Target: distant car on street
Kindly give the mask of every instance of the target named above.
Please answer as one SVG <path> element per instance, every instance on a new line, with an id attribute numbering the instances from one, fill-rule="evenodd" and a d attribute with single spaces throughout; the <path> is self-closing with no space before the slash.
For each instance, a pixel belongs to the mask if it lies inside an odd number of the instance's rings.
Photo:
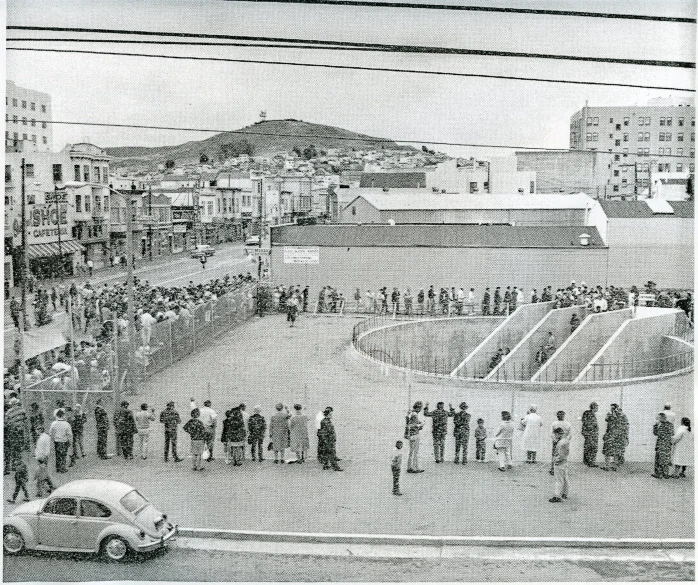
<path id="1" fill-rule="evenodd" d="M 192 251 L 191 256 L 193 258 L 197 258 L 206 257 L 206 258 L 215 254 L 215 249 L 207 244 L 202 245 L 197 245 L 195 249 Z"/>
<path id="2" fill-rule="evenodd" d="M 66 483 L 52 492 L 49 497 L 28 502 L 19 506 L 3 519 L 3 546 L 5 554 L 14 555 L 26 550 L 100 553 L 109 561 L 122 561 L 132 554 L 152 551 L 163 547 L 177 535 L 178 527 L 169 522 L 166 515 L 161 513 L 142 495 L 132 486 L 118 481 L 108 480 L 83 479 Z"/>
<path id="3" fill-rule="evenodd" d="M 258 235 L 255 235 L 248 237 L 244 244 L 247 246 L 259 246 L 260 242 L 260 239 Z"/>

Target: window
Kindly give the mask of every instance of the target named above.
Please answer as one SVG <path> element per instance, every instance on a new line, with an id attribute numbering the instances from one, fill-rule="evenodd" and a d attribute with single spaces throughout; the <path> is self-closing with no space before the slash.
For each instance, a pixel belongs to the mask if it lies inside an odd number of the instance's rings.
<path id="1" fill-rule="evenodd" d="M 619 186 L 617 185 L 613 185 L 613 192 L 618 192 L 619 190 Z"/>
<path id="2" fill-rule="evenodd" d="M 660 132 L 659 135 L 659 141 L 665 141 L 665 137 L 666 133 L 662 132 Z"/>
<path id="3" fill-rule="evenodd" d="M 623 148 L 623 156 L 624 158 L 627 157 L 628 153 L 628 148 Z"/>
<path id="4" fill-rule="evenodd" d="M 691 142 L 694 142 L 695 140 L 695 134 L 693 131 L 691 134 Z"/>
<path id="5" fill-rule="evenodd" d="M 106 194 L 104 197 L 104 210 L 107 211 L 109 210 L 109 198 Z"/>
<path id="6" fill-rule="evenodd" d="M 623 125 L 625 126 L 629 126 L 630 117 L 624 117 L 623 121 Z"/>
<path id="7" fill-rule="evenodd" d="M 101 205 L 101 197 L 98 195 L 96 195 L 95 198 L 95 211 L 100 212 L 102 208 Z"/>
<path id="8" fill-rule="evenodd" d="M 609 138 L 612 139 L 613 138 L 613 134 L 611 134 L 613 133 L 609 134 Z"/>
<path id="9" fill-rule="evenodd" d="M 663 147 L 658 149 L 658 153 L 659 155 L 663 155 L 664 153 L 664 149 Z"/>
<path id="10" fill-rule="evenodd" d="M 621 160 L 620 159 L 620 155 L 619 154 L 615 154 L 614 156 L 614 160 L 617 161 Z M 638 149 L 638 154 L 640 154 L 641 149 Z"/>
<path id="11" fill-rule="evenodd" d="M 684 141 L 684 134 L 682 133 L 677 133 L 677 141 L 682 142 Z"/>
<path id="12" fill-rule="evenodd" d="M 472 193 L 477 193 L 478 191 L 478 186 L 477 182 L 470 182 L 469 185 L 469 192 Z"/>
<path id="13" fill-rule="evenodd" d="M 660 120 L 660 126 L 665 126 L 666 124 L 666 119 L 665 117 L 661 117 Z"/>
<path id="14" fill-rule="evenodd" d="M 37 141 L 37 135 L 34 135 L 33 133 L 32 138 L 32 140 L 35 144 Z"/>
<path id="15" fill-rule="evenodd" d="M 535 192 L 535 183 L 534 181 L 530 181 L 530 192 L 531 194 Z"/>
<path id="16" fill-rule="evenodd" d="M 35 119 L 31 119 L 30 122 L 31 126 L 34 127 L 36 126 L 36 121 Z"/>
<path id="17" fill-rule="evenodd" d="M 615 130 L 616 129 L 617 131 L 621 130 L 621 124 L 616 124 Z"/>
<path id="18" fill-rule="evenodd" d="M 12 179 L 12 169 L 11 165 L 5 165 L 5 181 L 9 183 Z"/>
<path id="19" fill-rule="evenodd" d="M 46 514 L 51 514 L 67 516 L 75 516 L 77 509 L 77 501 L 73 498 L 56 498 L 49 501 L 44 507 L 43 512 Z"/>
<path id="20" fill-rule="evenodd" d="M 108 168 L 107 166 L 103 167 L 102 180 L 102 181 L 104 184 L 108 184 Z"/>
<path id="21" fill-rule="evenodd" d="M 81 172 L 80 165 L 75 165 L 74 168 L 74 180 L 79 182 L 81 179 Z"/>
<path id="22" fill-rule="evenodd" d="M 638 125 L 640 125 L 640 126 L 644 125 L 644 117 L 640 117 L 639 119 L 638 117 Z"/>
<path id="23" fill-rule="evenodd" d="M 15 98 L 13 98 L 12 101 L 12 105 L 15 107 L 19 106 L 18 105 L 18 100 Z"/>
<path id="24" fill-rule="evenodd" d="M 667 119 L 667 126 L 672 126 L 672 119 L 673 118 L 669 117 Z"/>
<path id="25" fill-rule="evenodd" d="M 619 170 L 617 169 L 616 168 L 613 172 L 613 176 L 616 177 L 620 176 L 619 175 Z"/>
<path id="26" fill-rule="evenodd" d="M 47 137 L 45 136 L 43 136 L 42 139 L 43 144 L 47 144 Z"/>
<path id="27" fill-rule="evenodd" d="M 645 125 L 650 125 L 651 123 L 651 117 L 645 117 Z"/>
<path id="28" fill-rule="evenodd" d="M 593 124 L 594 126 L 598 126 L 599 124 L 599 119 L 598 117 L 594 117 L 593 120 Z"/>
<path id="29" fill-rule="evenodd" d="M 639 134 L 638 132 L 638 141 L 643 141 L 644 139 L 644 133 L 640 132 Z"/>
<path id="30" fill-rule="evenodd" d="M 80 500 L 80 516 L 92 518 L 107 518 L 111 516 L 111 511 L 103 504 L 95 501 L 87 500 Z"/>
<path id="31" fill-rule="evenodd" d="M 683 127 L 684 125 L 684 118 L 678 118 L 678 126 Z"/>
<path id="32" fill-rule="evenodd" d="M 665 172 L 671 172 L 671 168 L 669 163 L 665 163 Z"/>
<path id="33" fill-rule="evenodd" d="M 671 141 L 672 139 L 672 133 L 668 132 L 666 134 L 666 141 Z"/>
<path id="34" fill-rule="evenodd" d="M 690 151 L 690 157 L 693 158 L 695 157 L 695 151 L 696 150 L 692 149 Z"/>
<path id="35" fill-rule="evenodd" d="M 648 132 L 646 132 L 644 136 L 645 140 L 646 141 L 650 141 L 650 133 Z"/>
<path id="36" fill-rule="evenodd" d="M 676 171 L 678 172 L 682 172 L 683 170 L 683 165 L 680 163 L 678 163 L 676 167 Z"/>
<path id="37" fill-rule="evenodd" d="M 609 120 L 609 124 L 610 122 L 612 125 L 613 121 L 613 118 L 610 118 Z"/>
<path id="38" fill-rule="evenodd" d="M 14 140 L 18 140 L 18 133 L 16 132 L 13 133 L 13 138 Z"/>
<path id="39" fill-rule="evenodd" d="M 57 183 L 61 183 L 62 181 L 62 165 L 60 164 L 53 164 L 53 181 Z"/>
<path id="40" fill-rule="evenodd" d="M 14 115 L 13 117 L 13 121 L 15 124 L 18 123 L 18 116 Z"/>
<path id="41" fill-rule="evenodd" d="M 82 210 L 82 195 L 76 193 L 75 198 L 75 211 L 77 212 L 81 212 Z"/>
<path id="42" fill-rule="evenodd" d="M 34 171 L 34 165 L 32 164 L 26 164 L 25 167 L 25 177 L 29 178 L 33 178 L 35 176 Z"/>
<path id="43" fill-rule="evenodd" d="M 627 178 L 623 178 L 622 181 L 622 183 L 624 186 L 627 185 Z"/>
<path id="44" fill-rule="evenodd" d="M 586 136 L 586 141 L 589 142 L 592 140 L 592 135 L 591 133 L 587 133 Z"/>
<path id="45" fill-rule="evenodd" d="M 42 129 L 46 129 L 47 127 L 47 126 L 46 122 L 41 122 L 41 125 Z"/>
<path id="46" fill-rule="evenodd" d="M 85 212 L 90 212 L 91 210 L 91 197 L 88 195 L 86 195 L 84 201 L 84 208 Z"/>
<path id="47" fill-rule="evenodd" d="M 628 133 L 624 133 L 623 136 L 623 142 L 628 142 L 629 138 L 629 134 Z"/>
<path id="48" fill-rule="evenodd" d="M 587 126 L 592 126 L 593 124 L 593 119 L 592 117 L 588 117 L 587 120 Z"/>
<path id="49" fill-rule="evenodd" d="M 47 109 L 47 106 L 45 105 L 41 105 L 41 111 L 42 113 L 46 113 Z"/>
<path id="50" fill-rule="evenodd" d="M 25 117 L 22 118 L 22 123 L 23 125 L 27 125 L 27 118 Z"/>
<path id="51" fill-rule="evenodd" d="M 96 183 L 97 183 L 101 182 L 100 177 L 100 168 L 98 167 L 94 167 L 94 179 Z"/>
<path id="52" fill-rule="evenodd" d="M 135 513 L 149 503 L 137 490 L 133 490 L 124 496 L 120 501 L 121 505 L 125 508 L 131 513 Z"/>
<path id="53" fill-rule="evenodd" d="M 27 102 L 26 100 L 22 100 L 21 104 L 22 104 L 21 108 L 26 109 L 27 107 Z"/>
<path id="54" fill-rule="evenodd" d="M 621 139 L 616 139 L 615 142 L 615 146 L 620 146 L 621 141 L 619 140 Z"/>
<path id="55" fill-rule="evenodd" d="M 671 148 L 666 148 L 665 151 L 665 155 L 671 155 Z"/>
<path id="56" fill-rule="evenodd" d="M 693 163 L 692 162 L 689 166 L 689 171 L 692 173 L 696 172 L 695 171 L 695 164 Z"/>
<path id="57" fill-rule="evenodd" d="M 678 148 L 677 151 L 677 155 L 682 156 L 683 154 L 683 150 L 682 148 Z"/>
<path id="58" fill-rule="evenodd" d="M 89 183 L 90 181 L 90 169 L 89 165 L 84 165 L 83 168 L 83 181 Z"/>
<path id="59" fill-rule="evenodd" d="M 35 102 L 31 102 L 30 105 L 30 109 L 33 111 L 37 110 L 36 109 L 36 104 Z"/>
<path id="60" fill-rule="evenodd" d="M 593 133 L 592 136 L 592 141 L 598 141 L 598 133 Z"/>
<path id="61" fill-rule="evenodd" d="M 23 133 L 22 137 L 24 137 L 21 139 L 25 140 L 28 140 L 28 137 L 26 133 Z"/>

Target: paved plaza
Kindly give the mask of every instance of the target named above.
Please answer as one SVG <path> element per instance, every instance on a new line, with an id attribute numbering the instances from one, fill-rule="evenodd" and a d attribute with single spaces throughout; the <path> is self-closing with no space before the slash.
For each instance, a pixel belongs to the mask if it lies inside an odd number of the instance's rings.
<path id="1" fill-rule="evenodd" d="M 144 401 L 160 410 L 172 399 L 186 422 L 189 398 L 210 399 L 220 418 L 227 409 L 244 401 L 249 413 L 258 403 L 268 421 L 277 402 L 303 404 L 310 418 L 311 460 L 303 465 L 275 465 L 271 459 L 260 464 L 246 460 L 241 468 L 224 465 L 219 423 L 214 462 L 206 464 L 206 472 L 194 473 L 189 461 L 165 463 L 162 458 L 163 432 L 156 422 L 148 459 L 98 461 L 95 454 L 92 411 L 85 439 L 90 454 L 67 474 L 55 478 L 62 482 L 85 477 L 121 479 L 133 484 L 183 527 L 308 532 L 485 536 L 665 538 L 693 538 L 694 488 L 692 468 L 688 480 L 654 480 L 648 463 L 627 464 L 620 472 L 611 473 L 571 463 L 571 494 L 567 503 L 550 504 L 554 484 L 546 463 L 531 465 L 517 464 L 510 473 L 499 473 L 496 463 L 453 465 L 452 422 L 446 445 L 446 463 L 437 465 L 433 462 L 430 423 L 425 424 L 420 455 L 423 474 L 402 474 L 402 498 L 391 495 L 389 462 L 395 440 L 402 437 L 407 400 L 458 402 L 464 399 L 478 403 L 472 391 L 448 387 L 448 383 L 412 383 L 409 398 L 407 383 L 399 377 L 382 375 L 380 368 L 368 365 L 354 355 L 350 343 L 355 317 L 301 316 L 295 328 L 289 328 L 282 314 L 255 318 L 218 338 L 214 343 L 150 379 L 137 396 L 128 397 L 134 410 Z M 317 411 L 332 404 L 342 472 L 323 471 L 314 459 L 316 442 L 313 420 Z M 189 453 L 189 436 L 179 430 L 180 455 Z M 5 493 L 14 485 L 11 476 L 4 476 Z M 108 440 L 113 453 L 113 426 Z"/>

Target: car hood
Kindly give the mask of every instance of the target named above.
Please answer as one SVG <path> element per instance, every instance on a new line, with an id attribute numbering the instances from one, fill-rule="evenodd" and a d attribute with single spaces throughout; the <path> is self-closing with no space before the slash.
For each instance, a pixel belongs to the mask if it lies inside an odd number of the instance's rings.
<path id="1" fill-rule="evenodd" d="M 22 504 L 16 508 L 9 514 L 10 516 L 21 515 L 34 515 L 38 513 L 41 509 L 46 501 L 46 498 L 35 500 Z"/>

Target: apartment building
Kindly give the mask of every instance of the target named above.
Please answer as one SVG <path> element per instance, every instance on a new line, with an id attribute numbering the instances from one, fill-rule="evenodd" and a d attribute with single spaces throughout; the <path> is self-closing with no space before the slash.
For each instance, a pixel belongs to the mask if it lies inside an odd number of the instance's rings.
<path id="1" fill-rule="evenodd" d="M 39 151 L 51 151 L 53 146 L 51 98 L 49 94 L 18 86 L 12 81 L 6 80 L 6 121 L 5 142 L 6 146 L 12 146 L 18 141 L 28 141 L 34 143 Z"/>
<path id="2" fill-rule="evenodd" d="M 586 105 L 572 116 L 570 122 L 570 149 L 598 151 L 607 170 L 605 198 L 630 199 L 649 191 L 653 172 L 694 172 L 695 142 L 695 108 L 693 100 L 677 101 L 668 98 L 651 100 L 644 106 L 594 107 Z"/>

